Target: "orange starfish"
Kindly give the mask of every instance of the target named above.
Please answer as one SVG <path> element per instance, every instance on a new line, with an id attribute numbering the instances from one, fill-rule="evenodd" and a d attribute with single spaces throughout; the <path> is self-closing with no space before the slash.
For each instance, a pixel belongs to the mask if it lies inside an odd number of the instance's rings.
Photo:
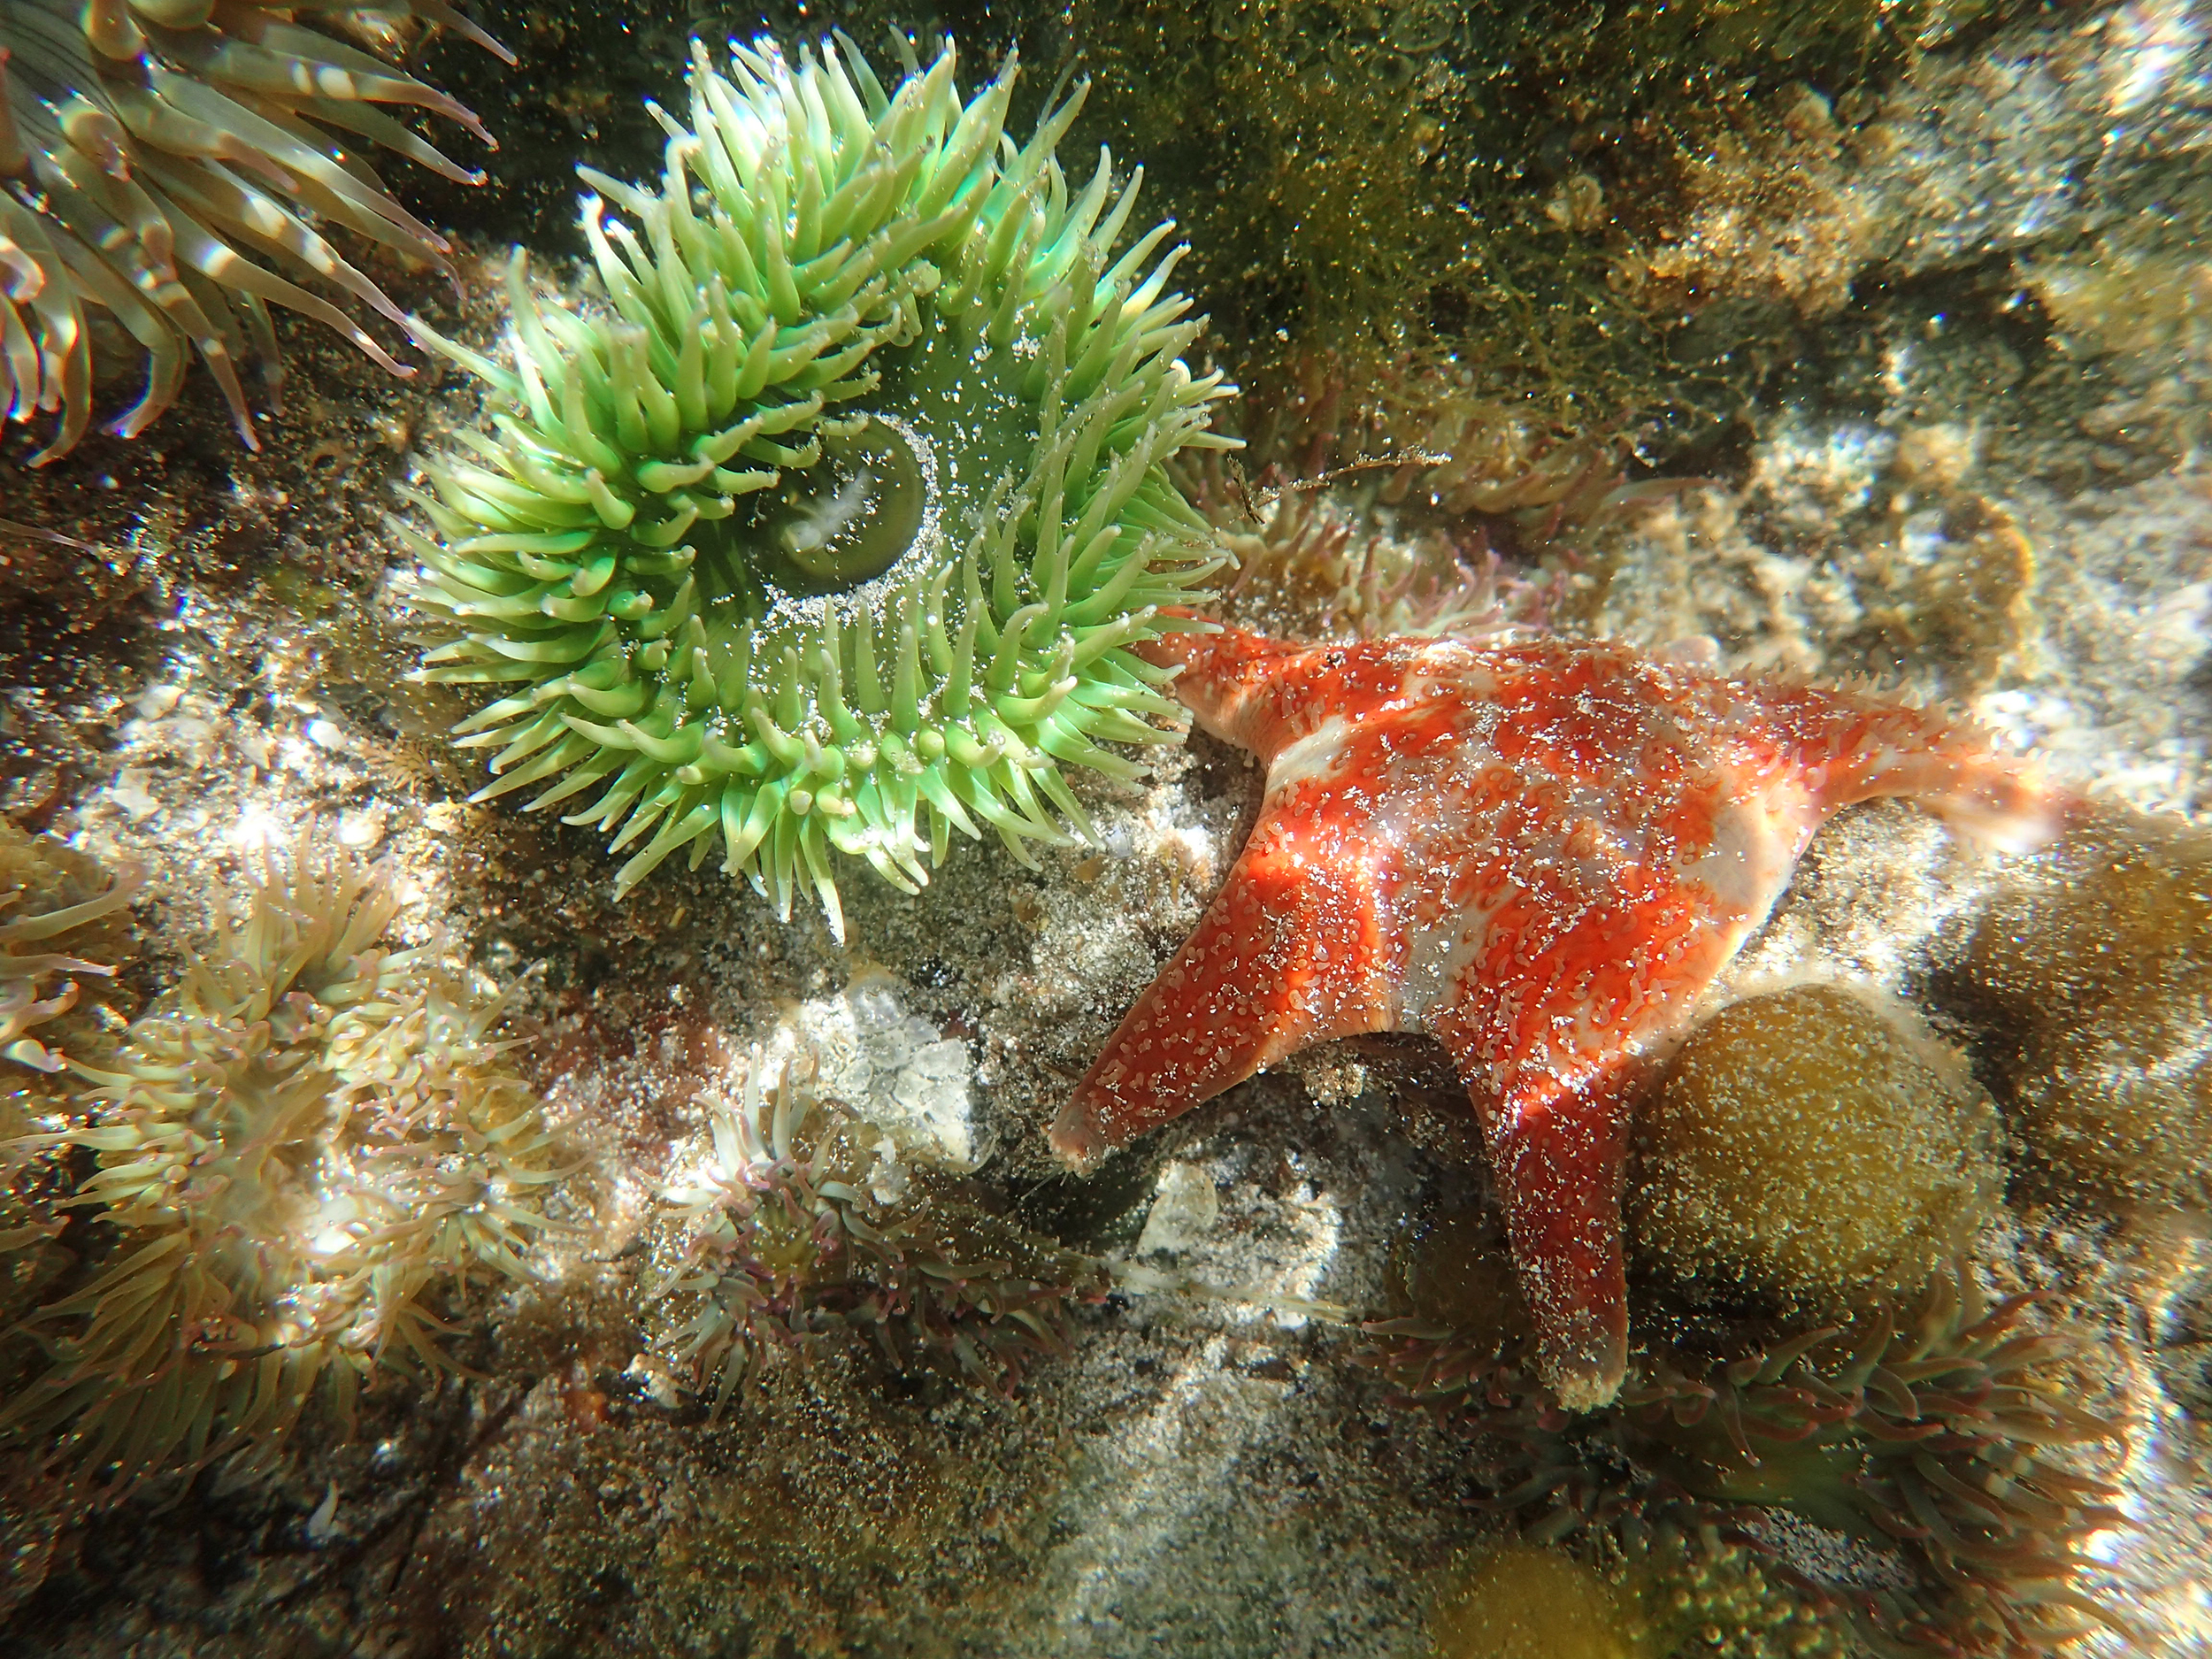
<path id="1" fill-rule="evenodd" d="M 2020 761 L 1993 755 L 1982 733 L 1936 713 L 1846 692 L 1747 681 L 1641 657 L 1618 646 L 1555 641 L 1495 645 L 1417 638 L 1310 647 L 1233 631 L 1172 635 L 1142 649 L 1154 664 L 1184 667 L 1176 688 L 1205 729 L 1255 752 L 1269 765 L 1263 808 L 1250 839 L 1198 928 L 1123 1021 L 1055 1123 L 1053 1145 L 1079 1167 L 1316 1041 L 1382 1030 L 1428 1032 L 1442 1041 L 1471 1088 L 1548 1382 L 1568 1409 L 1591 1409 L 1613 1397 L 1625 1368 L 1626 1317 L 1619 1215 L 1630 1093 L 1643 1063 L 1681 1033 L 1702 992 L 1770 910 L 1816 829 L 1839 808 L 1878 795 L 1908 795 L 1982 836 L 2029 845 L 2049 833 L 2055 799 Z"/>

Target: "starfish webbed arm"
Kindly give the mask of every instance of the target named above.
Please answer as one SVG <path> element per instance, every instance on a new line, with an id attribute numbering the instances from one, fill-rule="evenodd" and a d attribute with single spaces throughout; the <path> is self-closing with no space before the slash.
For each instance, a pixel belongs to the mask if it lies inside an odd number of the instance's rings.
<path id="1" fill-rule="evenodd" d="M 1122 1021 L 1057 1118 L 1050 1136 L 1056 1150 L 1080 1169 L 1092 1166 L 1108 1153 L 1315 1042 L 1392 1028 L 1392 1014 L 1368 971 L 1383 933 L 1369 871 L 1333 859 L 1292 825 L 1257 828 L 1196 929 Z"/>

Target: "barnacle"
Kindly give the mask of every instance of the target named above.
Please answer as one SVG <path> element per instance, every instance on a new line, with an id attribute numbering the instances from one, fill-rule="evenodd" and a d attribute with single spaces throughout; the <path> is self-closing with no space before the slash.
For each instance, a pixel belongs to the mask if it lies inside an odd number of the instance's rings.
<path id="1" fill-rule="evenodd" d="M 775 1351 L 808 1351 L 842 1333 L 869 1338 L 895 1369 L 909 1370 L 933 1357 L 985 1386 L 1010 1388 L 1033 1357 L 1065 1349 L 1065 1311 L 1071 1300 L 1102 1297 L 1110 1285 L 1105 1265 L 984 1209 L 922 1148 L 908 1148 L 817 1094 L 813 1056 L 754 1049 L 738 1095 L 705 1094 L 712 1150 L 698 1167 L 679 1174 L 664 1195 L 681 1224 L 674 1263 L 656 1292 L 687 1310 L 665 1340 L 677 1360 L 714 1384 L 718 1410 Z"/>
<path id="2" fill-rule="evenodd" d="M 56 1073 L 66 1064 L 66 1056 L 48 1048 L 33 1031 L 72 1010 L 80 996 L 79 976 L 111 977 L 116 966 L 83 958 L 64 947 L 90 948 L 85 931 L 125 909 L 135 895 L 143 879 L 135 869 L 125 869 L 113 881 L 96 881 L 89 859 L 28 838 L 12 825 L 0 819 L 0 1056 L 42 1072 Z"/>
<path id="3" fill-rule="evenodd" d="M 484 1272 L 526 1277 L 523 1252 L 546 1224 L 530 1194 L 556 1176 L 537 1100 L 500 1062 L 501 995 L 452 961 L 439 941 L 397 950 L 379 944 L 398 908 L 387 870 L 318 844 L 310 833 L 284 869 L 273 859 L 257 870 L 244 915 L 225 917 L 212 949 L 193 962 L 170 1002 L 136 1022 L 111 1067 L 79 1069 L 92 1081 L 90 1121 L 35 1140 L 91 1150 L 98 1165 L 70 1202 L 96 1210 L 116 1242 L 94 1276 L 32 1316 L 52 1349 L 51 1367 L 0 1410 L 0 1429 L 28 1438 L 66 1430 L 65 1458 L 88 1473 L 109 1468 L 119 1490 L 178 1460 L 192 1465 L 240 1447 L 271 1453 L 323 1386 L 342 1420 L 370 1371 L 446 1366 L 434 1294 Z"/>
<path id="4" fill-rule="evenodd" d="M 1524 1311 L 1502 1266 L 1480 1314 L 1459 1331 L 1417 1317 L 1371 1325 L 1368 1358 L 1411 1400 L 1455 1411 L 1480 1441 L 1492 1501 L 1538 1542 L 1600 1532 L 1620 1545 L 1647 1541 L 1655 1527 L 1773 1548 L 1775 1514 L 1801 1517 L 1839 1542 L 1828 1557 L 1845 1562 L 1858 1548 L 1875 1570 L 1822 1577 L 1820 1552 L 1774 1560 L 1770 1568 L 1824 1603 L 1841 1607 L 1877 1651 L 2011 1655 L 2045 1654 L 2082 1632 L 2121 1625 L 2079 1583 L 2090 1535 L 2121 1520 L 2109 1486 L 2063 1465 L 2051 1450 L 2118 1439 L 2117 1425 L 2070 1402 L 2055 1371 L 2074 1347 L 2065 1335 L 2022 1328 L 2033 1295 L 1986 1306 L 1967 1269 L 1938 1277 L 1915 1316 L 1900 1320 L 1883 1309 L 1845 1325 L 1719 1334 L 1687 1330 L 1639 1356 L 1616 1403 L 1595 1414 L 1564 1414 L 1534 1378 Z"/>
<path id="5" fill-rule="evenodd" d="M 1101 741 L 1160 742 L 1177 709 L 1128 646 L 1191 624 L 1156 608 L 1195 598 L 1225 561 L 1162 465 L 1182 448 L 1228 443 L 1207 432 L 1210 406 L 1229 388 L 1180 362 L 1200 329 L 1169 284 L 1168 224 L 1111 255 L 1135 202 L 1103 154 L 1087 187 L 1072 191 L 1053 152 L 1081 96 L 1051 110 L 1025 147 L 1002 134 L 1013 64 L 963 105 L 951 46 L 887 94 L 849 44 L 788 63 L 766 42 L 735 48 L 726 78 L 695 44 L 688 127 L 664 115 L 667 165 L 657 193 L 587 170 L 583 223 L 607 304 L 579 313 L 534 296 L 518 258 L 510 270 L 509 365 L 417 329 L 493 388 L 495 429 L 426 467 L 430 490 L 413 496 L 439 540 L 405 532 L 422 561 L 407 595 L 448 636 L 426 661 L 426 679 L 502 691 L 457 729 L 464 746 L 494 749 L 488 796 L 535 787 L 532 807 L 588 799 L 568 821 L 613 832 L 623 892 L 679 849 L 697 867 L 714 845 L 787 916 L 795 885 L 811 885 L 841 935 L 831 852 L 859 856 L 900 889 L 917 891 L 955 828 L 993 827 L 1018 858 L 1086 824 L 1061 762 L 1128 777 L 1135 767 Z"/>
<path id="6" fill-rule="evenodd" d="M 422 21 L 454 28 L 512 63 L 511 56 L 442 0 L 375 0 L 362 8 L 325 3 L 289 8 L 240 0 L 0 0 L 0 419 L 58 419 L 35 465 L 69 452 L 89 425 L 105 321 L 119 326 L 148 357 L 146 388 L 111 430 L 134 438 L 173 402 L 193 352 L 218 380 L 242 442 L 257 449 L 239 365 L 251 357 L 276 403 L 282 370 L 266 303 L 280 303 L 327 325 L 396 374 L 411 374 L 336 304 L 289 279 L 302 276 L 400 321 L 398 309 L 317 227 L 335 225 L 404 257 L 445 269 L 446 242 L 394 200 L 359 153 L 377 145 L 462 182 L 476 181 L 384 107 L 420 108 L 452 119 L 490 144 L 476 118 L 452 99 L 389 64 L 296 20 L 303 12 L 359 26 Z"/>

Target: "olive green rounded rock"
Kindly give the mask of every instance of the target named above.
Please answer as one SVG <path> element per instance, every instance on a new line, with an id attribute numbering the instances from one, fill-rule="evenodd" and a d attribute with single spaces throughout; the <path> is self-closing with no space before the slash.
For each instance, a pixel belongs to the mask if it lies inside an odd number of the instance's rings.
<path id="1" fill-rule="evenodd" d="M 1471 1551 L 1454 1564 L 1430 1612 L 1427 1628 L 1432 1659 L 1642 1659 L 1656 1652 L 1637 1601 L 1592 1567 L 1561 1552 L 1519 1541 Z"/>
<path id="2" fill-rule="evenodd" d="M 2184 826 L 2115 815 L 2070 832 L 2045 854 L 2034 876 L 1990 908 L 1977 930 L 1964 964 L 1969 978 L 2017 1042 L 2006 1106 L 2011 1128 L 2058 1181 L 2105 1197 L 2194 1209 L 2212 1203 L 2212 841 Z"/>
<path id="3" fill-rule="evenodd" d="M 1824 1315 L 1846 1313 L 1868 1300 L 1910 1296 L 1949 1251 L 1985 1220 L 2000 1187 L 1993 1108 L 1957 1062 L 1914 1027 L 1905 1012 L 1836 986 L 1807 984 L 1745 1000 L 1720 1011 L 1690 1036 L 1639 1118 L 1628 1202 L 1632 1240 L 1640 1266 L 1683 1285 Z"/>

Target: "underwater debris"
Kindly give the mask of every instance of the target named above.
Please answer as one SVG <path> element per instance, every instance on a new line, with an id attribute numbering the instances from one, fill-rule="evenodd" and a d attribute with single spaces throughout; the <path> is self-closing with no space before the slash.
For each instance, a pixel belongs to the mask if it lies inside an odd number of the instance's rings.
<path id="1" fill-rule="evenodd" d="M 1948 691 L 1965 697 L 1988 689 L 2018 663 L 2039 626 L 2033 598 L 2039 571 L 2036 550 L 2013 513 L 1983 495 L 1962 491 L 1948 494 L 1938 511 L 1898 514 L 1890 546 L 1870 560 L 1867 573 L 1875 588 L 1867 596 L 1865 621 L 1889 652 L 1905 662 L 1933 666 Z M 1930 446 L 1919 434 L 1901 434 L 1892 472 L 1901 486 L 1894 505 L 1909 506 L 1913 487 L 1935 482 L 1927 474 L 1958 464 L 1953 459 L 1925 453 Z"/>

